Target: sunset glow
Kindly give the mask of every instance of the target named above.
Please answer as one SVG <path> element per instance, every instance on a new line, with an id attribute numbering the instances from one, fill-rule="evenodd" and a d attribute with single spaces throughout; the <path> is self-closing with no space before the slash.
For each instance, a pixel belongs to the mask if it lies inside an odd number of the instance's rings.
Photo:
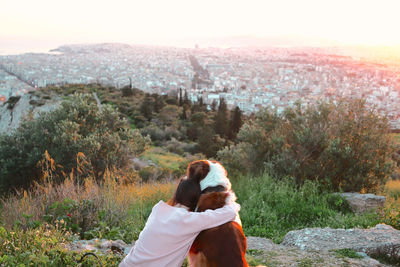
<path id="1" fill-rule="evenodd" d="M 344 0 L 326 1 L 316 0 L 294 1 L 287 0 L 275 1 L 250 0 L 246 1 L 226 0 L 206 0 L 202 1 L 182 0 L 146 0 L 82 1 L 78 0 L 62 1 L 40 0 L 35 1 L 25 0 L 3 0 L 0 15 L 0 41 L 7 40 L 30 40 L 34 42 L 70 43 L 91 42 L 118 42 L 186 46 L 209 39 L 238 36 L 274 37 L 291 36 L 313 40 L 314 45 L 328 44 L 375 45 L 400 45 L 400 36 L 397 31 L 400 24 L 400 0 Z"/>

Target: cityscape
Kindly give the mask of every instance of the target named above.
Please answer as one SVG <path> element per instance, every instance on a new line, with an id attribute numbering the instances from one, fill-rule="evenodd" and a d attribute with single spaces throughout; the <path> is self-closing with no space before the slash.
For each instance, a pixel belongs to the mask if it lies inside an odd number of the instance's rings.
<path id="1" fill-rule="evenodd" d="M 96 83 L 118 87 L 131 86 L 150 93 L 174 94 L 181 88 L 186 91 L 191 101 L 197 101 L 201 96 L 205 103 L 210 104 L 224 97 L 229 108 L 240 107 L 247 115 L 266 107 L 273 108 L 279 112 L 298 101 L 304 104 L 314 103 L 320 100 L 335 99 L 342 97 L 359 98 L 365 99 L 366 103 L 389 117 L 393 129 L 400 129 L 400 66 L 396 61 L 374 60 L 352 55 L 337 48 L 285 47 L 242 47 L 222 48 L 212 47 L 202 48 L 197 45 L 193 48 L 185 48 L 120 44 L 116 42 L 90 45 L 65 45 L 46 53 L 30 53 L 0 57 L 0 101 L 6 102 L 10 96 L 19 95 L 51 85 L 70 84 L 87 84 Z"/>

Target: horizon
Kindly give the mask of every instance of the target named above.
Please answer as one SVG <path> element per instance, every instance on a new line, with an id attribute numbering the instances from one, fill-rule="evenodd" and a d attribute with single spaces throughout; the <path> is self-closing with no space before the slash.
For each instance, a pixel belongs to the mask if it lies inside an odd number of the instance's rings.
<path id="1" fill-rule="evenodd" d="M 400 6 L 400 2 L 394 0 L 346 1 L 342 0 L 330 1 L 321 1 L 313 0 L 297 1 L 285 0 L 280 2 L 251 0 L 246 2 L 221 0 L 217 2 L 209 0 L 200 2 L 176 0 L 166 1 L 155 0 L 145 1 L 133 1 L 115 0 L 111 6 L 106 2 L 89 0 L 81 3 L 77 0 L 59 3 L 57 7 L 51 0 L 26 1 L 5 0 L 0 18 L 0 23 L 7 26 L 0 29 L 0 55 L 12 50 L 24 52 L 41 52 L 67 44 L 119 43 L 193 48 L 197 43 L 200 47 L 259 46 L 306 46 L 317 47 L 336 46 L 391 47 L 400 48 L 400 36 L 395 34 L 396 28 L 400 23 L 400 17 L 396 13 Z"/>

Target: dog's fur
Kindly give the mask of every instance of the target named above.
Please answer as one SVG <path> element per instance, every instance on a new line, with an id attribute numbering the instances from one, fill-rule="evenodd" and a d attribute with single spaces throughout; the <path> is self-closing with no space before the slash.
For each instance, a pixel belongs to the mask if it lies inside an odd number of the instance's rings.
<path id="1" fill-rule="evenodd" d="M 229 266 L 236 267 L 248 266 L 244 256 L 246 251 L 247 243 L 241 225 L 236 222 L 229 222 L 222 225 L 201 232 L 195 240 L 189 252 L 189 265 L 193 267 L 222 267 Z M 197 203 L 197 211 L 201 212 L 207 209 L 216 209 L 224 206 L 230 194 L 228 192 L 229 188 L 219 185 L 203 189 Z M 199 184 L 206 177 L 210 170 L 210 166 L 208 161 L 195 161 L 188 166 L 187 175 L 187 180 L 192 181 Z M 220 163 L 213 161 L 212 163 Z"/>

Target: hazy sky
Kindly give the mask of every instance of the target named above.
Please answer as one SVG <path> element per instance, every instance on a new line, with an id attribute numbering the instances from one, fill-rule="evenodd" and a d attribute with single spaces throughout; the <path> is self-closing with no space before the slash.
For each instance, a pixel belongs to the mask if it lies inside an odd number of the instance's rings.
<path id="1" fill-rule="evenodd" d="M 27 46 L 46 42 L 52 44 L 63 43 L 112 42 L 141 43 L 161 45 L 167 44 L 180 45 L 195 42 L 196 38 L 218 38 L 232 36 L 254 35 L 260 37 L 270 37 L 291 35 L 334 40 L 344 44 L 387 45 L 400 44 L 400 0 L 239 0 L 139 0 L 105 0 L 1 0 L 0 19 L 0 42 L 11 44 L 24 42 Z"/>

